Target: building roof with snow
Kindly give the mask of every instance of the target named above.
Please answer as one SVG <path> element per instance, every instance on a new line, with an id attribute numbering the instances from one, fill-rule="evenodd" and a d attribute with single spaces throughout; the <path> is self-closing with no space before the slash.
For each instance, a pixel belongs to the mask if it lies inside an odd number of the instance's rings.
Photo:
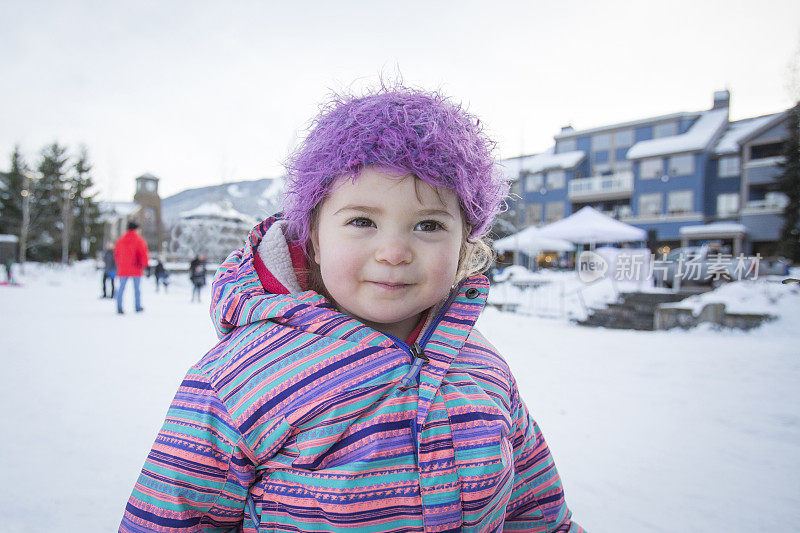
<path id="1" fill-rule="evenodd" d="M 696 122 L 686 132 L 682 134 L 641 141 L 633 145 L 627 152 L 627 159 L 637 159 L 662 156 L 686 152 L 702 151 L 708 149 L 724 130 L 728 123 L 728 108 L 714 109 L 704 112 Z"/>
<path id="2" fill-rule="evenodd" d="M 722 155 L 738 153 L 741 147 L 741 143 L 759 131 L 777 122 L 785 116 L 785 112 L 781 112 L 762 116 L 731 122 L 714 149 L 714 153 L 718 155 Z"/>
<path id="3" fill-rule="evenodd" d="M 520 171 L 532 173 L 542 172 L 548 170 L 556 170 L 561 169 L 566 170 L 571 169 L 578 165 L 586 156 L 585 152 L 579 150 L 561 153 L 554 153 L 552 148 L 547 151 L 539 154 L 526 156 L 504 161 L 504 171 L 516 178 Z"/>
<path id="4" fill-rule="evenodd" d="M 198 219 L 202 218 L 215 219 L 219 219 L 249 224 L 253 224 L 256 222 L 253 218 L 238 211 L 228 206 L 224 206 L 217 203 L 206 202 L 191 210 L 182 212 L 179 217 L 182 219 Z"/>
<path id="5" fill-rule="evenodd" d="M 569 138 L 582 136 L 620 129 L 631 128 L 639 126 L 648 125 L 659 122 L 664 122 L 672 120 L 683 120 L 685 119 L 692 120 L 700 116 L 701 112 L 678 112 L 659 116 L 640 119 L 609 125 L 579 130 L 576 130 L 570 127 L 565 128 L 558 134 L 553 137 L 557 141 L 564 140 Z"/>

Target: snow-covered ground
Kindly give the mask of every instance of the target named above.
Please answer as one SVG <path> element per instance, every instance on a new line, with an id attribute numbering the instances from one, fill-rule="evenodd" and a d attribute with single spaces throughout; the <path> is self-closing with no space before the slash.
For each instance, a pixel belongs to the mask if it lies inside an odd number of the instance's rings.
<path id="1" fill-rule="evenodd" d="M 731 285 L 726 300 L 746 303 L 748 298 L 781 318 L 751 332 L 716 331 L 707 327 L 691 331 L 635 332 L 580 328 L 562 319 L 547 319 L 486 309 L 478 325 L 509 360 L 529 408 L 542 427 L 555 456 L 575 518 L 591 532 L 746 532 L 795 530 L 800 522 L 800 351 L 797 347 L 800 312 L 799 287 L 773 284 L 764 298 L 752 297 L 753 288 Z M 129 293 L 126 316 L 116 316 L 113 301 L 98 299 L 101 276 L 86 263 L 65 270 L 28 267 L 24 287 L 0 287 L 0 338 L 5 384 L 0 393 L 4 426 L 0 450 L 0 530 L 12 532 L 74 531 L 101 532 L 116 530 L 129 494 L 177 386 L 186 369 L 216 341 L 207 314 L 208 291 L 203 305 L 189 304 L 189 281 L 174 275 L 169 294 L 155 294 L 152 278 L 143 280 L 144 313 L 134 314 Z"/>
<path id="2" fill-rule="evenodd" d="M 507 268 L 496 278 L 489 296 L 488 303 L 493 306 L 506 306 L 513 305 L 516 312 L 529 316 L 581 320 L 586 318 L 590 309 L 602 307 L 616 299 L 621 291 L 634 291 L 662 292 L 666 290 L 652 286 L 652 280 L 638 281 L 617 281 L 612 278 L 604 278 L 588 284 L 581 281 L 574 271 L 563 271 L 544 269 L 533 272 L 519 266 L 512 266 Z"/>

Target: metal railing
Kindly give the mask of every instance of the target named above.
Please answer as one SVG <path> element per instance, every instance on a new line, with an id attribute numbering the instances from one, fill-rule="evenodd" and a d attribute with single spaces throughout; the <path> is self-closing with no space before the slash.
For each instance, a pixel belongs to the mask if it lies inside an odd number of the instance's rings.
<path id="1" fill-rule="evenodd" d="M 745 162 L 743 166 L 745 168 L 755 168 L 767 166 L 775 166 L 785 161 L 785 156 L 772 156 L 774 157 L 769 157 L 757 159 L 752 159 Z"/>
<path id="2" fill-rule="evenodd" d="M 788 203 L 788 198 L 784 196 L 778 196 L 776 197 L 754 201 L 748 201 L 740 213 L 744 215 L 753 214 L 774 213 L 782 211 Z"/>
<path id="3" fill-rule="evenodd" d="M 608 194 L 629 193 L 633 193 L 633 172 L 629 171 L 625 171 L 605 176 L 595 176 L 584 178 L 573 179 L 569 181 L 568 194 L 571 199 L 584 196 L 591 196 Z"/>

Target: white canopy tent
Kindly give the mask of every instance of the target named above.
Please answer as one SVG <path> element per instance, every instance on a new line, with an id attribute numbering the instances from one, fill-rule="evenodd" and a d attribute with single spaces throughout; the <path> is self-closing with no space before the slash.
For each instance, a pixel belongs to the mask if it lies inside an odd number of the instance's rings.
<path id="1" fill-rule="evenodd" d="M 547 237 L 542 237 L 538 235 L 540 229 L 532 226 L 517 233 L 498 240 L 493 243 L 494 249 L 498 252 L 519 251 L 530 255 L 534 255 L 542 251 L 572 251 L 575 247 L 572 243 L 566 240 Z"/>
<path id="2" fill-rule="evenodd" d="M 645 241 L 647 237 L 646 231 L 631 225 L 616 220 L 598 211 L 590 206 L 586 206 L 568 217 L 541 228 L 537 232 L 537 237 L 546 238 L 562 239 L 577 244 L 584 244 L 634 242 Z"/>

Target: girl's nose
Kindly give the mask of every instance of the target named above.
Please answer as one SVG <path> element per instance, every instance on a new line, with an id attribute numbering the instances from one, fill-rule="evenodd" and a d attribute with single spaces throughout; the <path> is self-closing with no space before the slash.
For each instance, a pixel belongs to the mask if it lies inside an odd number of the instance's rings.
<path id="1" fill-rule="evenodd" d="M 413 255 L 411 248 L 405 240 L 400 237 L 390 237 L 383 240 L 376 249 L 375 257 L 378 262 L 387 263 L 391 265 L 397 265 L 411 262 Z"/>

